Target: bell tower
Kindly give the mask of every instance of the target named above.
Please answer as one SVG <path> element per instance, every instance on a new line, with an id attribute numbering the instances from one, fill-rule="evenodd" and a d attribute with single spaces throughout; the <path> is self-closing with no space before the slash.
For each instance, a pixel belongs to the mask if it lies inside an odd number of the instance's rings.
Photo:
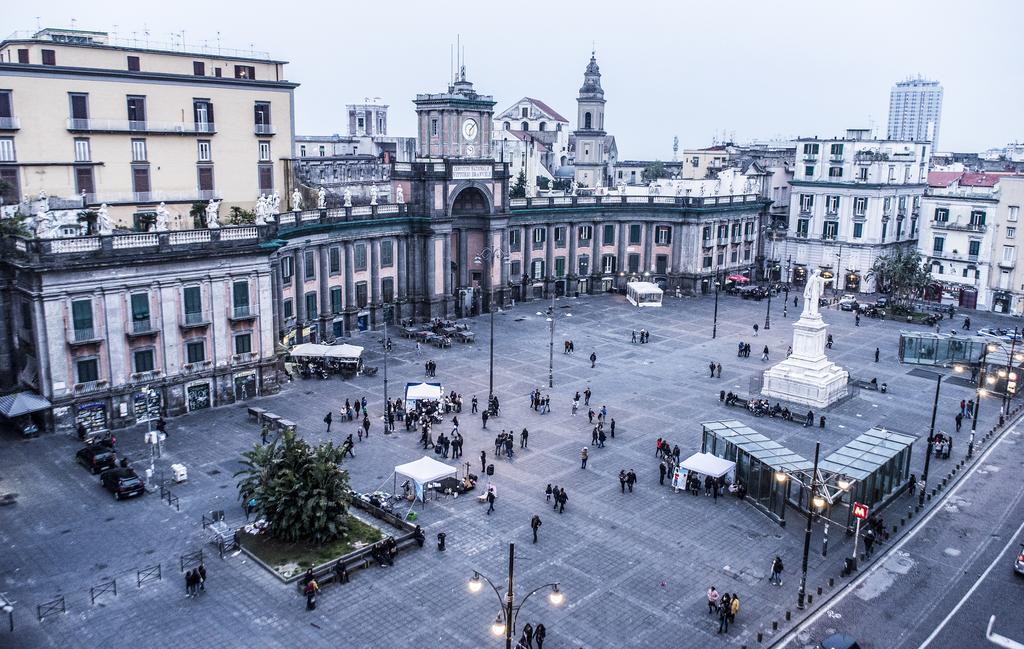
<path id="1" fill-rule="evenodd" d="M 575 179 L 580 185 L 594 187 L 604 182 L 607 138 L 604 128 L 604 117 L 605 99 L 600 80 L 601 76 L 595 53 L 593 52 L 584 74 L 584 82 L 577 99 L 578 107 L 575 154 Z"/>
<path id="2" fill-rule="evenodd" d="M 446 92 L 433 94 L 418 94 L 414 101 L 418 119 L 417 156 L 425 158 L 491 158 L 491 135 L 495 102 L 491 96 L 478 94 L 473 88 L 473 84 L 466 79 L 465 66 L 461 66 L 457 78 L 448 87 Z"/>

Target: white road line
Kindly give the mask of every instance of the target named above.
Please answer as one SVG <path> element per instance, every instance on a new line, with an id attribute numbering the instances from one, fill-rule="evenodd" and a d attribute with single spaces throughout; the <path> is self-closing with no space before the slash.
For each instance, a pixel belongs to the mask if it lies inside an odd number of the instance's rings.
<path id="1" fill-rule="evenodd" d="M 997 564 L 1001 562 L 1003 556 L 1012 545 L 1019 542 L 1018 540 L 1021 533 L 1024 528 L 1024 522 L 1017 529 L 1004 547 L 998 554 L 987 569 L 976 581 L 969 590 L 957 604 L 943 620 L 925 640 L 918 649 L 925 649 L 959 610 L 986 578 Z"/>
<path id="2" fill-rule="evenodd" d="M 885 561 L 880 559 L 869 570 L 847 585 L 846 589 L 830 601 L 805 621 L 790 631 L 781 643 L 773 646 L 783 649 L 796 639 L 798 635 L 814 624 L 820 618 L 857 589 L 861 584 L 882 567 Z M 988 457 L 1010 432 L 1016 430 L 1016 424 L 1011 428 L 1007 429 L 977 460 L 965 473 L 952 489 L 939 500 L 945 501 L 967 484 L 973 473 L 987 461 Z M 918 524 L 902 539 L 888 550 L 887 554 L 892 555 L 915 537 L 918 532 L 927 527 L 928 522 L 943 509 L 937 502 Z"/>

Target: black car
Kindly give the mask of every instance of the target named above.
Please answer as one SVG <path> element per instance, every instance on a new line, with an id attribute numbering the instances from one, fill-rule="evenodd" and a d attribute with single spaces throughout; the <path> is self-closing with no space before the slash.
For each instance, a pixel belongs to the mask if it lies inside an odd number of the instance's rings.
<path id="1" fill-rule="evenodd" d="M 113 446 L 107 444 L 97 443 L 80 449 L 76 454 L 76 460 L 91 470 L 91 473 L 95 474 L 116 466 L 116 454 Z"/>
<path id="2" fill-rule="evenodd" d="M 143 494 L 145 489 L 144 481 L 131 467 L 119 467 L 105 471 L 101 474 L 100 479 L 102 486 L 111 492 L 117 500 L 124 498 Z"/>

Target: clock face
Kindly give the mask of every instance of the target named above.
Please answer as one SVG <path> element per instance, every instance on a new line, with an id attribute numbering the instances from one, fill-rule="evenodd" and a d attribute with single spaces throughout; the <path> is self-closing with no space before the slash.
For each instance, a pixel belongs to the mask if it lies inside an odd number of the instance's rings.
<path id="1" fill-rule="evenodd" d="M 470 144 L 469 144 L 465 146 L 466 155 L 471 156 L 475 155 L 475 149 L 474 145 Z"/>
<path id="2" fill-rule="evenodd" d="M 477 138 L 478 132 L 478 123 L 472 118 L 464 120 L 462 127 L 462 132 L 465 139 L 469 141 L 473 141 Z"/>

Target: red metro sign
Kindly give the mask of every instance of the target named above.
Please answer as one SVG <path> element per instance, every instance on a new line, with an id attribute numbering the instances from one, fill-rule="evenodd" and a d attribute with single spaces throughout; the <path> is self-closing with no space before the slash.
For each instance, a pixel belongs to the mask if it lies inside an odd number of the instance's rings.
<path id="1" fill-rule="evenodd" d="M 868 517 L 869 508 L 865 505 L 855 502 L 853 505 L 853 516 L 859 519 L 864 520 Z"/>

